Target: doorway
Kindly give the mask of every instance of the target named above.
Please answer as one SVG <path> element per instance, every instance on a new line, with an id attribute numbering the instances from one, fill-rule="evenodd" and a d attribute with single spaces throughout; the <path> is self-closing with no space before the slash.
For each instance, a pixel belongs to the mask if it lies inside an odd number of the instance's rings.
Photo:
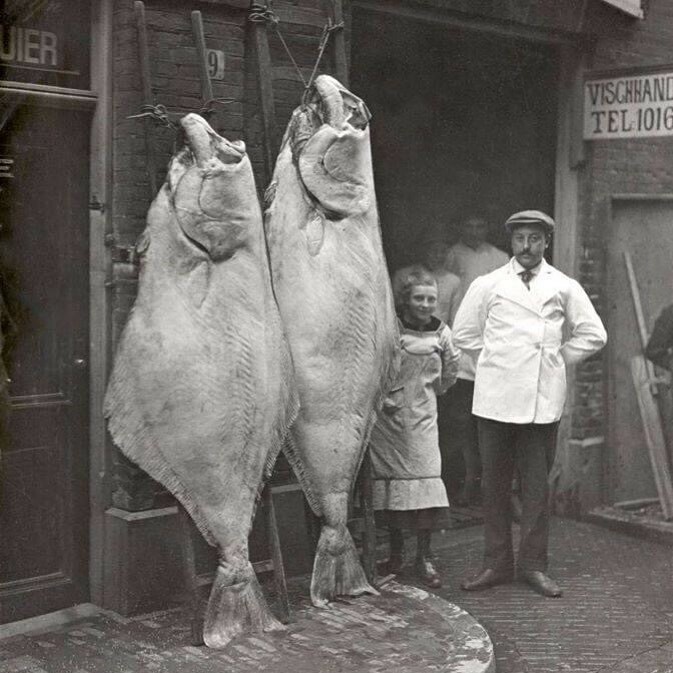
<path id="1" fill-rule="evenodd" d="M 351 88 L 366 101 L 372 113 L 372 153 L 385 250 L 391 270 L 423 258 L 422 248 L 429 240 L 443 238 L 452 244 L 457 238 L 460 218 L 478 210 L 490 223 L 489 241 L 507 251 L 509 245 L 501 223 L 514 211 L 535 208 L 553 214 L 557 133 L 558 50 L 555 46 L 399 17 L 389 13 L 354 7 L 352 15 Z"/>
<path id="2" fill-rule="evenodd" d="M 672 302 L 671 289 L 673 285 L 673 200 L 654 196 L 640 198 L 632 197 L 613 200 L 607 259 L 608 302 L 607 327 L 609 335 L 608 348 L 608 406 L 610 458 L 609 463 L 609 498 L 614 502 L 656 498 L 657 493 L 631 372 L 631 359 L 642 351 L 623 254 L 630 251 L 648 333 L 662 309 Z"/>
<path id="3" fill-rule="evenodd" d="M 88 207 L 90 114 L 83 111 L 21 105 L 15 108 L 0 131 L 0 278 L 6 313 L 13 325 L 6 327 L 4 357 L 9 379 L 10 415 L 8 435 L 0 449 L 0 623 L 18 620 L 70 606 L 88 599 L 88 344 L 89 228 Z"/>

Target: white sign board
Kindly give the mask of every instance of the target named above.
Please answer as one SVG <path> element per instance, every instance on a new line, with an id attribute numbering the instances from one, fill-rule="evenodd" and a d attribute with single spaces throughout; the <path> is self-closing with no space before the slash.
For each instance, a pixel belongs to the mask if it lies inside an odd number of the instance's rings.
<path id="1" fill-rule="evenodd" d="M 209 76 L 211 80 L 224 80 L 225 64 L 225 55 L 222 50 L 206 49 L 206 56 Z"/>
<path id="2" fill-rule="evenodd" d="M 641 0 L 605 0 L 603 1 L 629 14 L 630 15 L 640 19 L 644 18 L 644 14 Z"/>
<path id="3" fill-rule="evenodd" d="M 673 136 L 673 72 L 663 72 L 652 74 L 627 76 L 586 81 L 584 91 L 584 140 L 597 140 L 665 136 Z"/>

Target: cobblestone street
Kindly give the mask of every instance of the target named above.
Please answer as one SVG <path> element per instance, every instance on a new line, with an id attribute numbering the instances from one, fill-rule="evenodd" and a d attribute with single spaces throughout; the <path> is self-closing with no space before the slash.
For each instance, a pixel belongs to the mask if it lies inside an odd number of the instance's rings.
<path id="1" fill-rule="evenodd" d="M 421 673 L 427 671 L 469 671 L 478 670 L 448 663 L 457 643 L 457 623 L 466 617 L 450 605 L 456 603 L 486 628 L 494 645 L 498 673 L 540 673 L 568 671 L 572 673 L 673 673 L 673 548 L 639 540 L 589 524 L 556 519 L 553 526 L 550 573 L 561 583 L 565 593 L 562 599 L 545 599 L 518 583 L 475 594 L 459 590 L 460 580 L 480 566 L 482 528 L 477 526 L 452 530 L 436 537 L 434 551 L 446 584 L 437 593 L 444 601 L 428 598 L 414 602 L 414 591 L 388 593 L 386 598 L 368 598 L 339 603 L 329 611 L 307 608 L 305 581 L 290 583 L 297 619 L 284 633 L 238 638 L 223 652 L 190 645 L 188 614 L 182 608 L 126 619 L 106 612 L 68 625 L 0 639 L 0 673 L 160 673 L 265 672 L 293 673 L 354 672 Z M 413 583 L 413 576 L 403 574 L 399 581 Z M 475 627 L 462 621 L 465 631 Z"/>
<path id="2" fill-rule="evenodd" d="M 439 565 L 446 581 L 440 595 L 461 606 L 475 617 L 488 631 L 495 646 L 498 673 L 544 673 L 552 671 L 630 673 L 673 673 L 673 548 L 632 538 L 593 525 L 555 518 L 552 531 L 550 573 L 564 588 L 564 597 L 560 599 L 544 599 L 522 584 L 504 585 L 481 593 L 468 593 L 459 589 L 460 580 L 481 564 L 481 527 L 446 533 L 437 549 Z"/>

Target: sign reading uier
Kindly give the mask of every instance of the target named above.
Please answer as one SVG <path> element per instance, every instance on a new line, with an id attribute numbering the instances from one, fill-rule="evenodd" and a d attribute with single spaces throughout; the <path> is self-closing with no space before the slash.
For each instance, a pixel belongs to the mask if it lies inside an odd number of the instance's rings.
<path id="1" fill-rule="evenodd" d="M 660 72 L 655 74 L 627 76 L 587 81 L 585 85 L 584 98 L 584 140 L 595 140 L 663 136 L 673 136 L 673 72 Z"/>
<path id="2" fill-rule="evenodd" d="M 58 43 L 56 34 L 52 32 L 29 28 L 0 25 L 0 61 L 9 64 L 20 64 L 49 67 L 58 65 Z"/>

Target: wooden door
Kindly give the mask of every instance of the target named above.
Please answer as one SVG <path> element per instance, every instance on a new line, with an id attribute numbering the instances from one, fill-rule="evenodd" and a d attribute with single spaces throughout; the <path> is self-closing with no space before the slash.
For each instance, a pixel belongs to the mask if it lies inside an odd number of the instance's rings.
<path id="1" fill-rule="evenodd" d="M 613 201 L 611 230 L 608 235 L 608 322 L 609 386 L 608 393 L 610 468 L 611 497 L 613 502 L 657 496 L 653 475 L 631 374 L 630 361 L 641 349 L 623 256 L 623 252 L 627 250 L 631 253 L 649 332 L 663 307 L 673 302 L 673 201 L 654 198 L 645 200 L 629 199 Z"/>
<path id="2" fill-rule="evenodd" d="M 88 599 L 88 522 L 88 213 L 89 117 L 87 112 L 24 106 L 13 108 L 0 134 L 0 278 L 6 307 L 15 325 L 14 335 L 8 335 L 4 356 L 9 378 L 10 410 L 9 433 L 0 450 L 0 623 L 21 619 L 66 607 Z"/>

